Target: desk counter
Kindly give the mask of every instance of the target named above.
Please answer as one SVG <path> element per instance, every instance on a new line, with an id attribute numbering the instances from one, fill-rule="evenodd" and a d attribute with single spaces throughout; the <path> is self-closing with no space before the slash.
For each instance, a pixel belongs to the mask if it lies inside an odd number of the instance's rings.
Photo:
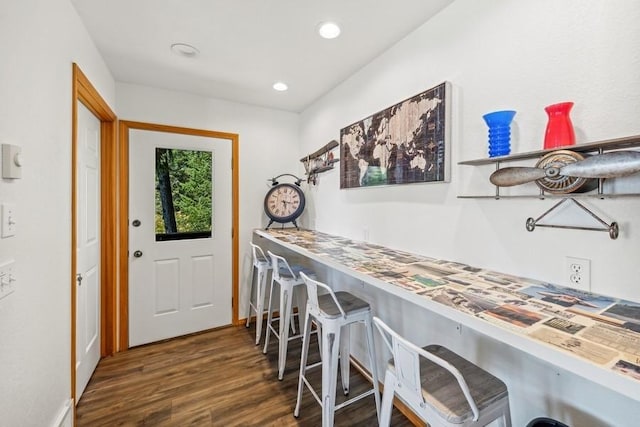
<path id="1" fill-rule="evenodd" d="M 478 268 L 459 263 L 436 259 L 314 231 L 285 228 L 268 230 L 255 230 L 256 235 L 398 297 L 404 299 L 575 374 L 602 385 L 640 402 L 640 304 L 574 289 Z"/>

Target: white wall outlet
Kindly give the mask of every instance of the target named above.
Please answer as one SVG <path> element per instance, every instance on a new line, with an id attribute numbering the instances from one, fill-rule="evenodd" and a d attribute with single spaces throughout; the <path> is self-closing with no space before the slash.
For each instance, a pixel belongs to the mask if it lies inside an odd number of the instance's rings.
<path id="1" fill-rule="evenodd" d="M 586 259 L 566 256 L 566 278 L 568 286 L 589 291 L 591 290 L 590 273 L 590 260 Z"/>
<path id="2" fill-rule="evenodd" d="M 14 236 L 16 233 L 16 219 L 15 204 L 9 203 L 3 203 L 1 206 L 1 237 L 4 238 Z"/>
<path id="3" fill-rule="evenodd" d="M 16 280 L 14 270 L 14 261 L 10 260 L 0 265 L 0 299 L 5 297 L 14 292 L 14 284 Z"/>

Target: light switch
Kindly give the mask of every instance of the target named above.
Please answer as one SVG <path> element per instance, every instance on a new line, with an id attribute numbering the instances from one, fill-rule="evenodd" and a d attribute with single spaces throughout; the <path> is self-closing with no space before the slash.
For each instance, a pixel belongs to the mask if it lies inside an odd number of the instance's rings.
<path id="1" fill-rule="evenodd" d="M 23 160 L 20 146 L 8 144 L 2 144 L 2 178 L 11 179 L 21 178 Z"/>
<path id="2" fill-rule="evenodd" d="M 0 299 L 5 297 L 14 292 L 14 283 L 16 280 L 14 270 L 14 262 L 15 261 L 11 260 L 4 263 L 0 264 Z"/>
<path id="3" fill-rule="evenodd" d="M 15 204 L 11 203 L 3 203 L 1 206 L 1 218 L 2 222 L 1 227 L 1 237 L 4 238 L 14 236 L 16 233 L 16 221 Z"/>

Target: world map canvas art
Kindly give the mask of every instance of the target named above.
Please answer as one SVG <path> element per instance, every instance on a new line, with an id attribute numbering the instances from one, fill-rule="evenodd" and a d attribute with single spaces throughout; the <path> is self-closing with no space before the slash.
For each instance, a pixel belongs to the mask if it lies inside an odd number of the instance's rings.
<path id="1" fill-rule="evenodd" d="M 449 146 L 450 106 L 449 98 L 450 86 L 447 81 L 437 86 L 398 103 L 340 130 L 340 169 L 340 189 L 423 182 L 449 182 Z"/>

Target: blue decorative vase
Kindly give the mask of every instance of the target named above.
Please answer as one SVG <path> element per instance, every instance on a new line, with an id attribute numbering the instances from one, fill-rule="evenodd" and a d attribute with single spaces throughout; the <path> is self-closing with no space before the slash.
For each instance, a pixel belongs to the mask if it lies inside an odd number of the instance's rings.
<path id="1" fill-rule="evenodd" d="M 517 111 L 509 110 L 505 110 L 503 111 L 497 111 L 485 114 L 483 118 L 489 128 L 489 147 L 488 152 L 490 157 L 502 156 L 510 154 L 510 125 Z"/>

